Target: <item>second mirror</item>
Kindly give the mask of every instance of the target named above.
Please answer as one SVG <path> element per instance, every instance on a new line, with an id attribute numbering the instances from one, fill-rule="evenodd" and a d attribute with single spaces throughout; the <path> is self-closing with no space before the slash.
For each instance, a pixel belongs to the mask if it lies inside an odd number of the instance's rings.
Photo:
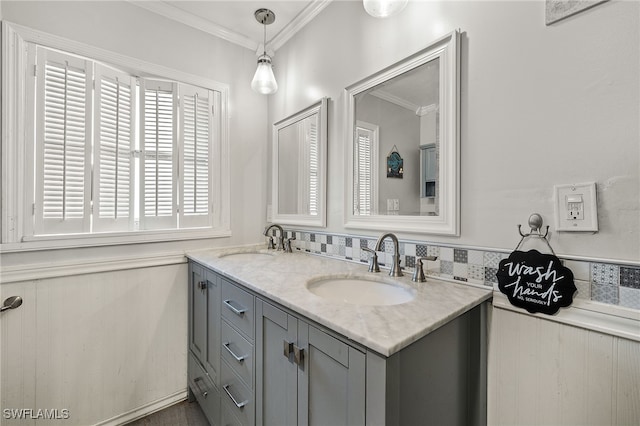
<path id="1" fill-rule="evenodd" d="M 325 194 L 326 190 L 326 160 L 327 142 L 326 138 L 327 124 L 327 97 L 305 109 L 274 124 L 273 137 L 273 180 L 272 197 L 273 221 L 284 224 L 314 226 L 325 226 L 326 222 Z"/>

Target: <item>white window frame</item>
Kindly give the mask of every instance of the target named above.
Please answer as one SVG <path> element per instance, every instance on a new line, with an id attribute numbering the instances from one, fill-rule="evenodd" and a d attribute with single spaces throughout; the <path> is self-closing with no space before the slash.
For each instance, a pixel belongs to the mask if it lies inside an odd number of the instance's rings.
<path id="1" fill-rule="evenodd" d="M 230 237 L 229 123 L 228 106 L 229 86 L 209 79 L 143 61 L 8 22 L 2 21 L 2 171 L 1 240 L 0 249 L 4 252 L 14 252 L 47 249 L 64 248 L 223 237 Z M 210 182 L 213 195 L 210 215 L 211 227 L 187 229 L 131 231 L 72 235 L 35 235 L 32 217 L 34 205 L 26 190 L 34 185 L 34 176 L 28 173 L 33 167 L 26 167 L 34 155 L 32 142 L 35 136 L 35 125 L 32 114 L 27 111 L 28 99 L 35 97 L 34 88 L 28 83 L 36 71 L 34 66 L 35 52 L 30 52 L 28 48 L 32 43 L 67 52 L 111 65 L 143 78 L 163 77 L 174 81 L 207 88 L 220 93 L 220 128 L 215 130 L 219 135 L 219 142 L 212 150 L 212 157 L 215 161 Z"/>

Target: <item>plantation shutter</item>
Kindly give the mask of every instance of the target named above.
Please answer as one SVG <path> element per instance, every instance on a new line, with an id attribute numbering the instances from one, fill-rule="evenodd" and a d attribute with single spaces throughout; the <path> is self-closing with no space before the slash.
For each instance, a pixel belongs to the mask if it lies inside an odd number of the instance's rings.
<path id="1" fill-rule="evenodd" d="M 177 152 L 177 96 L 175 83 L 161 81 L 141 80 L 142 110 L 140 115 L 141 127 L 141 188 L 140 229 L 162 229 L 175 228 L 177 220 L 177 161 L 173 160 Z"/>
<path id="2" fill-rule="evenodd" d="M 181 150 L 180 163 L 181 181 L 180 202 L 181 206 L 179 220 L 180 228 L 212 226 L 212 214 L 211 216 L 213 192 L 212 175 L 214 130 L 213 125 L 214 91 L 190 85 L 180 84 L 180 130 Z"/>
<path id="3" fill-rule="evenodd" d="M 94 175 L 94 231 L 125 231 L 133 228 L 134 165 L 132 152 L 134 148 L 135 98 L 136 83 L 134 77 L 100 65 L 96 64 L 95 76 Z"/>
<path id="4" fill-rule="evenodd" d="M 305 214 L 314 215 L 318 215 L 318 163 L 319 159 L 318 154 L 317 125 L 317 116 L 308 117 L 297 125 L 299 146 L 298 163 L 298 176 L 297 211 Z"/>
<path id="5" fill-rule="evenodd" d="M 374 190 L 374 163 L 373 159 L 375 150 L 374 147 L 374 133 L 369 129 L 361 127 L 356 127 L 356 142 L 354 160 L 354 213 L 361 215 L 369 215 L 374 214 L 373 196 Z"/>
<path id="6" fill-rule="evenodd" d="M 39 47 L 36 54 L 37 67 L 36 76 L 37 83 L 36 96 L 36 158 L 34 224 L 36 234 L 64 234 L 88 232 L 90 228 L 91 146 L 91 90 L 92 74 L 91 63 L 80 58 Z"/>
<path id="7" fill-rule="evenodd" d="M 319 179 L 319 150 L 317 134 L 317 115 L 309 122 L 308 131 L 309 157 L 308 161 L 309 165 L 309 208 L 308 213 L 313 216 L 318 216 L 318 199 L 319 195 L 318 191 Z"/>

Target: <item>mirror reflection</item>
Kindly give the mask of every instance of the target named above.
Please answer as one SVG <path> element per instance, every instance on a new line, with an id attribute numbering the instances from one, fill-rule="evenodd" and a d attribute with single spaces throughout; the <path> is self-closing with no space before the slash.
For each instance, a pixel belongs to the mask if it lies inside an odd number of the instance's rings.
<path id="1" fill-rule="evenodd" d="M 438 215 L 438 166 L 437 162 L 439 142 L 438 128 L 439 108 L 439 82 L 440 60 L 436 58 L 413 69 L 381 83 L 355 95 L 354 180 L 354 215 Z"/>
<path id="2" fill-rule="evenodd" d="M 318 151 L 319 147 L 318 134 L 318 114 L 316 113 L 283 127 L 278 131 L 277 153 L 278 157 L 278 211 L 282 214 L 298 214 L 314 216 L 318 216 Z"/>
<path id="3" fill-rule="evenodd" d="M 273 143 L 273 184 L 272 195 L 273 221 L 285 224 L 317 226 L 325 226 L 326 222 L 325 204 L 326 158 L 327 99 L 324 98 L 315 104 L 289 117 L 274 124 Z"/>

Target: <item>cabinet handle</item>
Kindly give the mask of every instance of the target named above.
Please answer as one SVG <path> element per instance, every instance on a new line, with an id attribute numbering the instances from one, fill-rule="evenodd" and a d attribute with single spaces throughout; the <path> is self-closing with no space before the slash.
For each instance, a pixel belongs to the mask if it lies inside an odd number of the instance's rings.
<path id="1" fill-rule="evenodd" d="M 283 342 L 283 355 L 287 358 L 289 358 L 290 355 L 293 351 L 294 344 L 285 340 Z"/>
<path id="2" fill-rule="evenodd" d="M 228 343 L 223 343 L 224 348 L 228 351 L 237 362 L 242 363 L 246 357 L 246 355 L 240 356 L 234 353 L 230 347 L 230 342 L 226 342 Z"/>
<path id="3" fill-rule="evenodd" d="M 198 389 L 198 390 L 202 395 L 205 399 L 207 397 L 208 393 L 208 391 L 202 391 L 199 382 L 203 380 L 202 377 L 198 377 L 194 379 L 194 383 Z"/>
<path id="4" fill-rule="evenodd" d="M 246 309 L 241 307 L 239 308 L 234 307 L 231 303 L 233 301 L 229 300 L 224 300 L 223 303 L 230 309 L 235 313 L 240 316 L 244 316 L 243 315 L 246 311 Z"/>
<path id="5" fill-rule="evenodd" d="M 300 366 L 303 366 L 304 360 L 304 349 L 298 347 L 294 345 L 293 347 L 294 353 L 294 359 L 296 363 Z"/>
<path id="6" fill-rule="evenodd" d="M 223 386 L 223 388 L 226 393 L 232 401 L 236 406 L 238 408 L 242 409 L 248 402 L 248 400 L 242 401 L 243 402 L 238 402 L 229 390 L 230 386 L 229 384 Z"/>
<path id="7" fill-rule="evenodd" d="M 207 287 L 206 281 L 199 281 L 198 284 L 198 288 L 201 290 L 205 290 Z"/>

